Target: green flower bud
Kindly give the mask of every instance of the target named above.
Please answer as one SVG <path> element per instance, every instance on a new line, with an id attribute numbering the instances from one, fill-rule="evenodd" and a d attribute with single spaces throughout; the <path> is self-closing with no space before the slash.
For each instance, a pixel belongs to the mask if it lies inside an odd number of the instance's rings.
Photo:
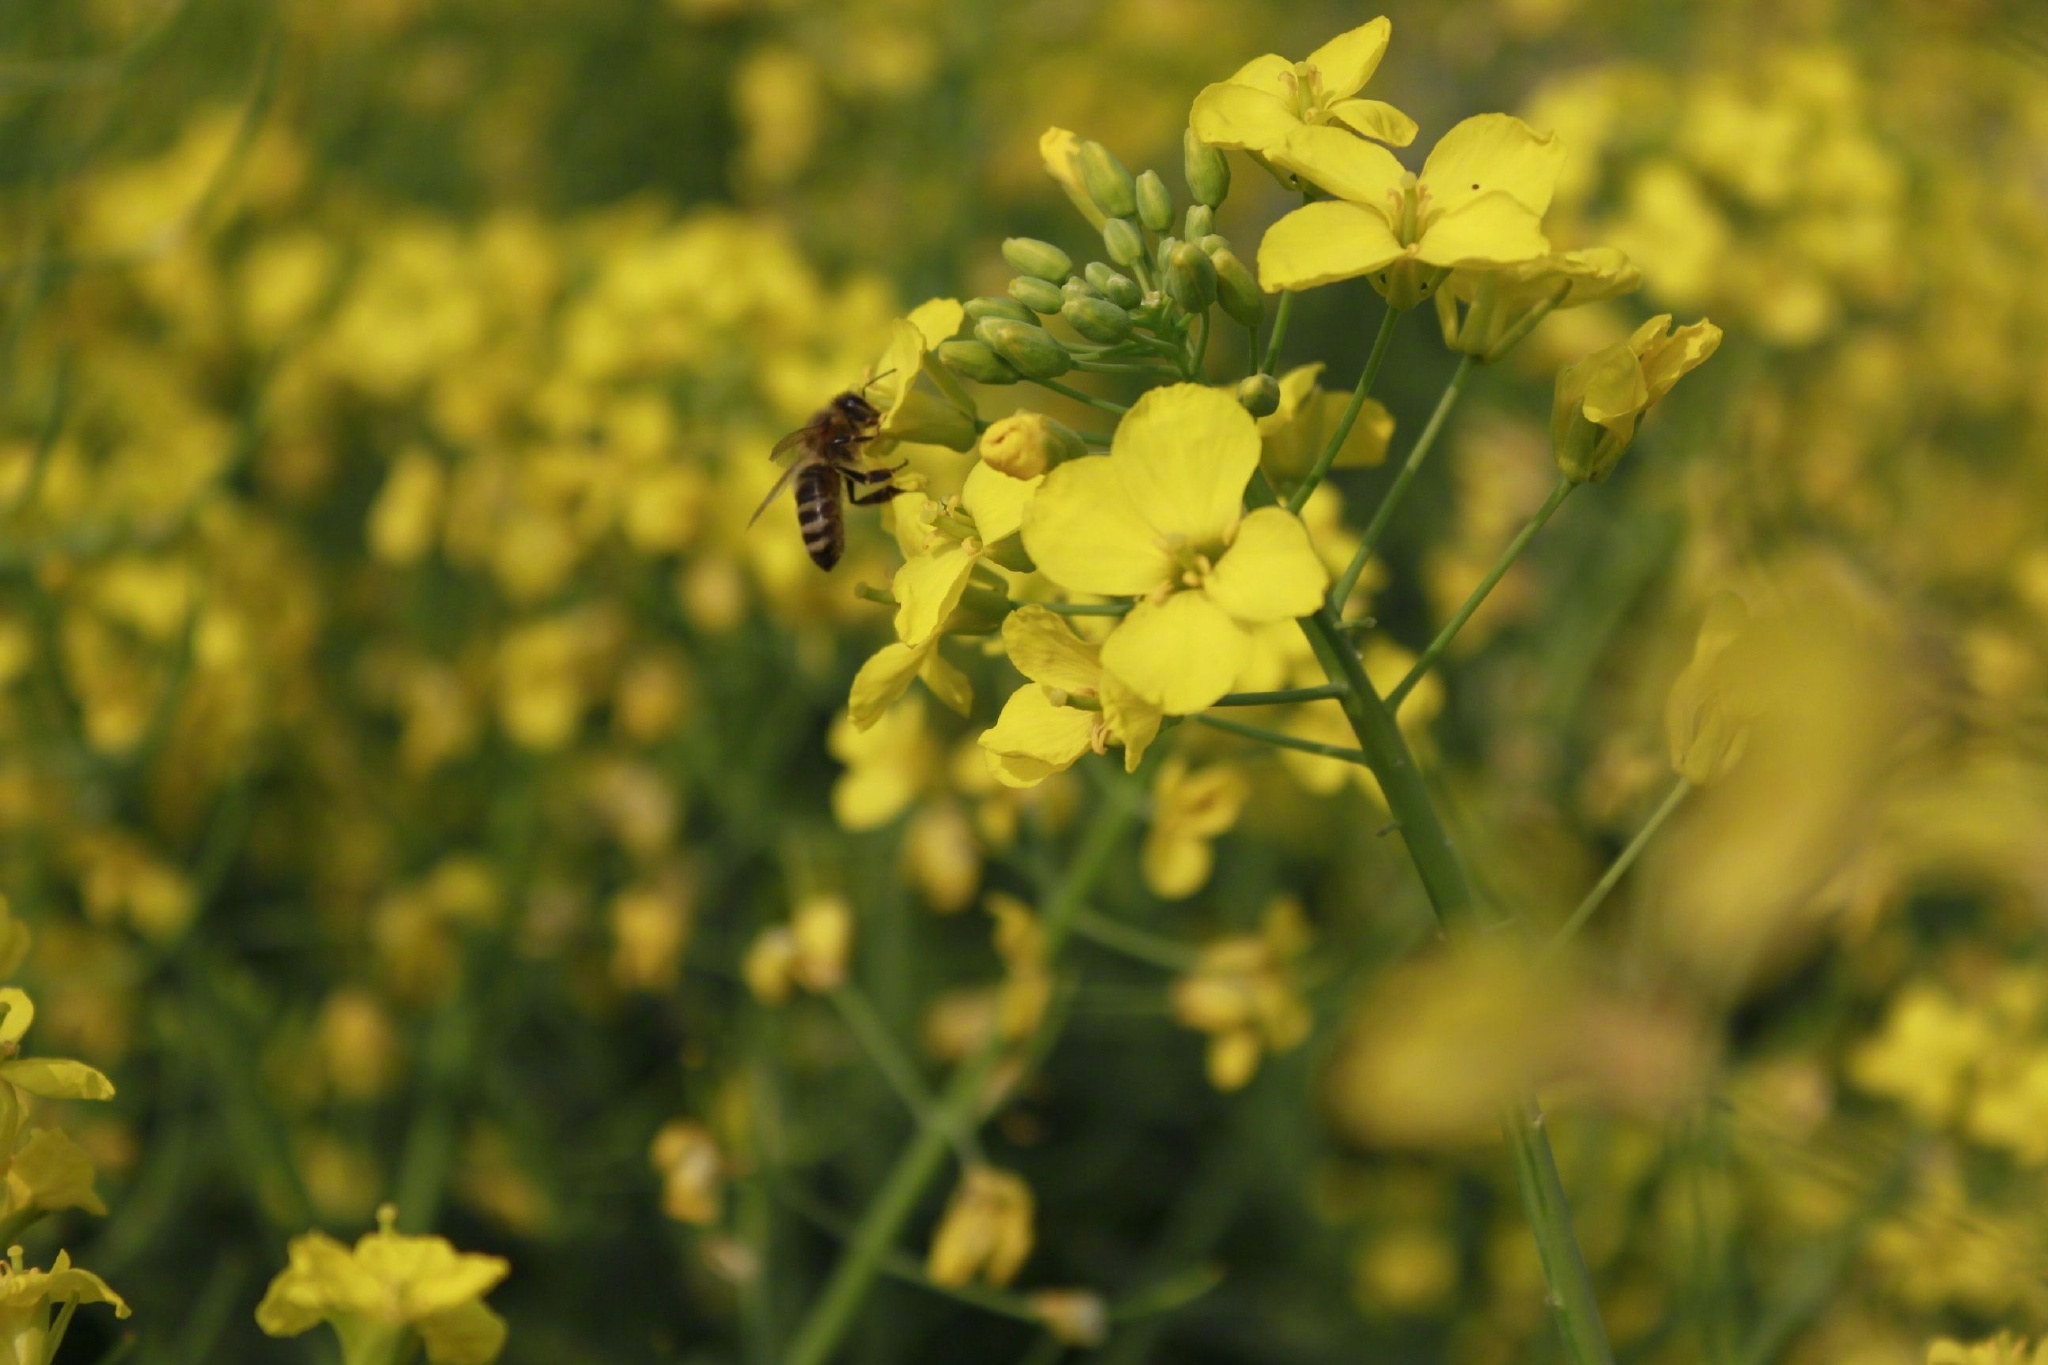
<path id="1" fill-rule="evenodd" d="M 1214 210 L 1205 205 L 1197 204 L 1189 207 L 1185 216 L 1184 227 L 1185 239 L 1199 241 L 1214 233 Z"/>
<path id="2" fill-rule="evenodd" d="M 1180 239 L 1172 236 L 1161 237 L 1157 246 L 1154 259 L 1155 269 L 1162 280 L 1169 265 L 1174 248 L 1180 245 Z"/>
<path id="3" fill-rule="evenodd" d="M 1213 257 L 1217 252 L 1233 250 L 1228 239 L 1220 235 L 1211 233 L 1196 240 L 1196 244 L 1206 253 Z"/>
<path id="4" fill-rule="evenodd" d="M 1104 223 L 1103 232 L 1105 247 L 1111 260 L 1120 266 L 1129 267 L 1144 258 L 1145 250 L 1143 234 L 1136 222 L 1126 217 L 1111 217 Z"/>
<path id="5" fill-rule="evenodd" d="M 1086 278 L 1105 298 L 1123 308 L 1128 309 L 1135 307 L 1142 302 L 1143 293 L 1137 284 L 1105 263 L 1092 261 L 1086 268 Z"/>
<path id="6" fill-rule="evenodd" d="M 1080 276 L 1072 276 L 1061 285 L 1062 300 L 1071 300 L 1075 298 L 1101 298 L 1100 292 L 1087 280 Z"/>
<path id="7" fill-rule="evenodd" d="M 1063 301 L 1062 293 L 1059 287 L 1044 280 L 1028 276 L 1020 276 L 1009 282 L 1008 291 L 1011 297 L 1035 314 L 1048 315 L 1058 312 Z"/>
<path id="8" fill-rule="evenodd" d="M 1217 296 L 1225 312 L 1232 318 L 1248 327 L 1257 327 L 1263 318 L 1263 295 L 1251 271 L 1226 247 L 1209 254 L 1208 258 L 1215 270 Z"/>
<path id="9" fill-rule="evenodd" d="M 1154 171 L 1146 170 L 1136 178 L 1135 194 L 1139 219 L 1144 226 L 1156 233 L 1163 233 L 1171 227 L 1173 216 L 1173 205 L 1170 193 L 1162 178 Z"/>
<path id="10" fill-rule="evenodd" d="M 1068 371 L 1073 364 L 1070 355 L 1052 336 L 1039 327 L 1004 318 L 988 317 L 975 323 L 974 335 L 1025 377 L 1033 379 L 1053 378 Z"/>
<path id="11" fill-rule="evenodd" d="M 1020 274 L 1056 284 L 1064 280 L 1071 271 L 1072 265 L 1069 255 L 1054 245 L 1037 239 L 1014 237 L 1002 242 L 1001 253 L 1005 261 Z"/>
<path id="12" fill-rule="evenodd" d="M 986 317 L 1004 318 L 1028 324 L 1035 324 L 1036 318 L 1029 308 L 1012 299 L 990 296 L 984 296 L 968 300 L 962 309 L 970 322 L 977 322 Z"/>
<path id="13" fill-rule="evenodd" d="M 1235 394 L 1241 406 L 1255 418 L 1264 417 L 1278 410 L 1281 399 L 1281 390 L 1278 382 L 1273 376 L 1261 373 L 1252 375 L 1239 383 Z"/>
<path id="14" fill-rule="evenodd" d="M 1018 479 L 1029 479 L 1045 473 L 1059 464 L 1088 454 L 1086 445 L 1074 431 L 1054 419 L 1037 412 L 1021 411 L 995 421 L 981 436 L 979 446 L 980 459 L 999 472 Z"/>
<path id="15" fill-rule="evenodd" d="M 947 370 L 962 377 L 984 384 L 1003 385 L 1016 383 L 1021 376 L 982 341 L 970 339 L 953 339 L 941 343 L 936 349 L 937 358 Z"/>
<path id="16" fill-rule="evenodd" d="M 1093 140 L 1084 140 L 1079 146 L 1078 159 L 1083 184 L 1092 200 L 1108 219 L 1131 218 L 1137 211 L 1135 183 L 1130 173 L 1108 148 Z"/>
<path id="17" fill-rule="evenodd" d="M 1197 202 L 1213 209 L 1224 201 L 1230 185 L 1230 172 L 1227 160 L 1222 150 L 1202 143 L 1191 129 L 1187 129 L 1183 139 L 1184 176 L 1191 193 Z"/>
<path id="18" fill-rule="evenodd" d="M 1120 340 L 1129 334 L 1133 324 L 1129 313 L 1108 300 L 1090 297 L 1069 297 L 1061 310 L 1061 316 L 1082 336 L 1094 342 L 1110 343 Z"/>
<path id="19" fill-rule="evenodd" d="M 1188 314 L 1202 313 L 1217 297 L 1218 279 L 1217 272 L 1209 257 L 1200 247 L 1190 243 L 1178 243 L 1172 249 L 1165 272 L 1165 293 Z"/>

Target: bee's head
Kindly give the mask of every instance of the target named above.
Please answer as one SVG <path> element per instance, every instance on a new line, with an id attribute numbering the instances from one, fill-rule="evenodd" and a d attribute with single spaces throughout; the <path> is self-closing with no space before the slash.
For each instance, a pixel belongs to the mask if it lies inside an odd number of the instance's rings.
<path id="1" fill-rule="evenodd" d="M 872 425 L 879 420 L 879 411 L 861 392 L 848 391 L 837 396 L 833 401 L 833 407 L 843 419 L 862 427 Z"/>

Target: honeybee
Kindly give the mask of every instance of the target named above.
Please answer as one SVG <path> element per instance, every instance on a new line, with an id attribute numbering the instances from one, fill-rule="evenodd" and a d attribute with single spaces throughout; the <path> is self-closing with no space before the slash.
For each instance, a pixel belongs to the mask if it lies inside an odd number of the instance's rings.
<path id="1" fill-rule="evenodd" d="M 750 527 L 793 480 L 798 519 L 807 553 L 820 570 L 832 570 L 843 553 L 845 540 L 843 500 L 862 506 L 883 503 L 908 490 L 891 482 L 903 464 L 875 470 L 858 463 L 867 444 L 876 436 L 881 414 L 865 396 L 866 388 L 884 376 L 877 376 L 861 389 L 842 392 L 817 411 L 805 425 L 776 442 L 770 457 L 779 461 L 794 452 L 793 461 L 750 519 Z"/>

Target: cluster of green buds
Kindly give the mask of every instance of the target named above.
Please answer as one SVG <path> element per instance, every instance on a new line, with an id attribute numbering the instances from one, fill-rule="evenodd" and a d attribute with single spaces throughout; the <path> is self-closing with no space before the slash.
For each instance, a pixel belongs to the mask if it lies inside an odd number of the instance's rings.
<path id="1" fill-rule="evenodd" d="M 1008 238 L 1001 247 L 1005 261 L 1017 272 L 1004 295 L 971 299 L 964 305 L 973 335 L 944 342 L 936 349 L 940 362 L 959 376 L 988 384 L 1053 381 L 1072 370 L 1198 378 L 1211 332 L 1212 306 L 1250 330 L 1260 326 L 1265 302 L 1254 275 L 1215 228 L 1215 211 L 1229 191 L 1230 174 L 1222 153 L 1189 135 L 1184 142 L 1184 173 L 1193 201 L 1180 213 L 1163 178 L 1151 169 L 1134 176 L 1110 150 L 1096 141 L 1079 141 L 1075 160 L 1081 189 L 1100 217 L 1104 259 L 1076 268 L 1070 254 L 1051 243 L 1031 238 Z"/>

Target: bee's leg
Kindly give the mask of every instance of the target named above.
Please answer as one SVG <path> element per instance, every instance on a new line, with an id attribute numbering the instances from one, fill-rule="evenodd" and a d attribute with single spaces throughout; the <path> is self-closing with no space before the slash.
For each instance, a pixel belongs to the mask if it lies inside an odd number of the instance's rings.
<path id="1" fill-rule="evenodd" d="M 881 486 L 871 488 L 867 491 L 848 491 L 848 501 L 855 505 L 865 506 L 883 503 L 912 490 L 886 483 Z"/>
<path id="2" fill-rule="evenodd" d="M 842 472 L 851 480 L 860 484 L 869 485 L 885 483 L 891 480 L 895 474 L 906 467 L 906 462 L 891 467 L 879 469 L 864 469 L 845 467 Z"/>

